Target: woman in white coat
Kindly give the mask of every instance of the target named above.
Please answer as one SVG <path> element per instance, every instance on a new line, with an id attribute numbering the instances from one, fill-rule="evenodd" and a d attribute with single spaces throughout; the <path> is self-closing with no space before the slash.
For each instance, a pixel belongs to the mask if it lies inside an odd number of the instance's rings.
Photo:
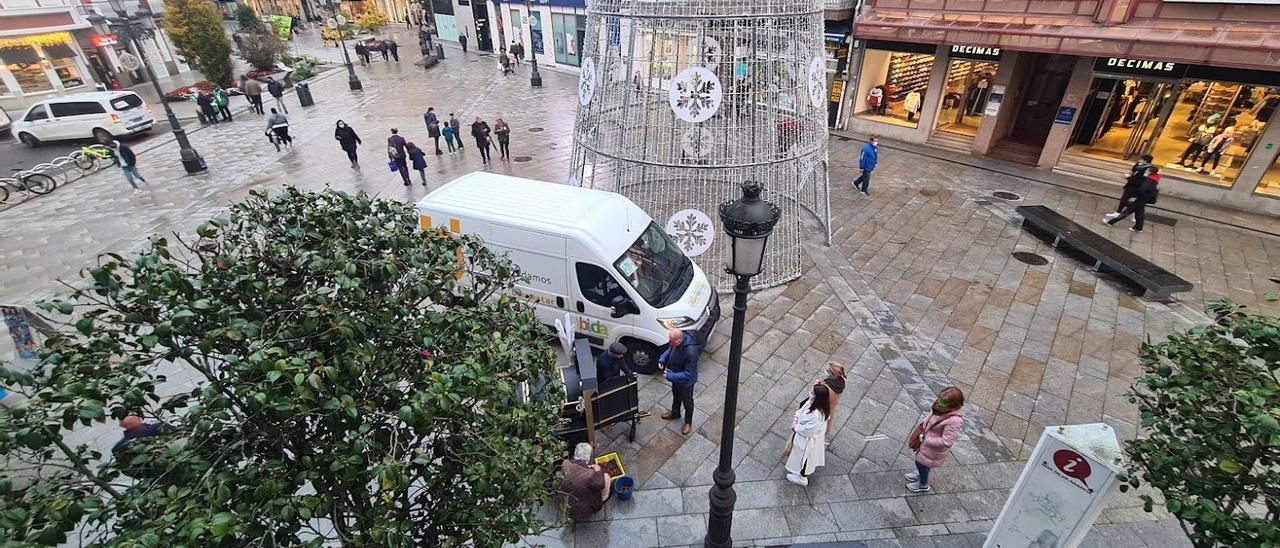
<path id="1" fill-rule="evenodd" d="M 824 465 L 825 455 L 825 434 L 830 411 L 830 391 L 824 384 L 816 383 L 809 400 L 796 411 L 793 423 L 793 443 L 785 467 L 788 473 L 786 477 L 789 481 L 803 486 L 808 484 L 807 476 L 811 475 L 817 467 Z"/>

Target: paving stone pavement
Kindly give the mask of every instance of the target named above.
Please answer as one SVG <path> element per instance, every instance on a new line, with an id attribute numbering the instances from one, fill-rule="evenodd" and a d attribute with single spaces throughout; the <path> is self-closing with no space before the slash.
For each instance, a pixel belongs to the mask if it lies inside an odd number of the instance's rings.
<path id="1" fill-rule="evenodd" d="M 867 199 L 849 188 L 859 142 L 835 137 L 831 144 L 833 245 L 806 244 L 802 278 L 752 295 L 747 323 L 733 459 L 739 484 L 734 538 L 742 545 L 784 545 L 804 542 L 861 541 L 868 546 L 978 546 L 1045 425 L 1106 421 L 1125 439 L 1135 435 L 1136 411 L 1123 396 L 1135 374 L 1140 343 L 1206 320 L 1199 311 L 1206 300 L 1227 296 L 1274 315 L 1278 306 L 1265 300 L 1280 253 L 1280 240 L 1190 218 L 1141 233 L 1098 230 L 1195 283 L 1196 290 L 1169 304 L 1139 301 L 1131 290 L 1019 230 L 1011 204 L 989 196 L 995 188 L 1019 193 L 1023 203 L 1044 203 L 1079 222 L 1093 222 L 1112 205 L 1109 199 L 904 152 L 883 154 Z M 480 169 L 559 182 L 566 179 L 574 108 L 574 76 L 547 70 L 541 90 L 528 87 L 526 65 L 514 76 L 500 77 L 490 58 L 449 48 L 444 64 L 426 71 L 405 62 L 358 67 L 366 90 L 349 93 L 341 69 L 312 84 L 318 105 L 304 109 L 290 96 L 290 118 L 298 142 L 292 151 L 276 152 L 262 135 L 263 119 L 240 115 L 234 123 L 192 132 L 192 141 L 210 162 L 208 174 L 183 176 L 172 142 L 142 153 L 140 169 L 151 182 L 144 193 L 132 196 L 118 171 L 103 171 L 40 199 L 0 212 L 0 303 L 27 303 L 61 290 L 55 279 L 71 280 L 100 253 L 135 251 L 150 233 L 188 232 L 252 190 L 272 190 L 285 185 L 358 191 L 411 202 L 450 179 Z M 603 431 L 601 449 L 618 451 L 640 487 L 631 502 L 612 501 L 596 520 L 551 530 L 524 543 L 575 547 L 696 545 L 705 533 L 707 497 L 719 445 L 729 320 L 725 318 L 710 341 L 700 369 L 693 434 L 655 418 L 666 409 L 669 388 L 657 378 L 641 378 L 640 405 L 652 413 L 629 442 L 622 427 Z M 532 159 L 483 167 L 472 143 L 458 154 L 429 155 L 429 185 L 405 187 L 384 165 L 384 140 L 392 126 L 430 152 L 421 115 L 429 105 L 464 120 L 501 114 L 513 127 L 512 154 Z M 835 360 L 849 367 L 848 387 L 835 421 L 827 461 L 806 489 L 785 482 L 782 461 L 790 414 L 826 362 Z M 968 394 L 966 430 L 947 465 L 937 471 L 933 494 L 907 496 L 900 477 L 913 463 L 903 441 L 938 389 L 954 383 Z M 1135 494 L 1114 494 L 1085 546 L 1189 546 L 1167 513 L 1145 514 Z M 348 121 L 363 138 L 362 171 L 352 171 L 330 134 L 336 119 Z M 1049 260 L 1044 266 L 1030 266 L 1010 258 L 1013 251 L 1031 251 Z M 117 434 L 109 428 L 85 436 L 104 444 Z M 543 508 L 549 523 L 561 521 L 555 508 Z M 175 393 L 192 379 L 175 374 Z"/>

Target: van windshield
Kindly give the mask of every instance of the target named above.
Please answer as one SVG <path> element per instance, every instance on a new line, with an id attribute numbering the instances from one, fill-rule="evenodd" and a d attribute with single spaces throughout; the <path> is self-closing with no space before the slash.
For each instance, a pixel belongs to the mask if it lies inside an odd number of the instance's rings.
<path id="1" fill-rule="evenodd" d="M 662 229 L 652 222 L 633 244 L 614 264 L 615 268 L 646 302 L 658 309 L 672 304 L 682 296 L 692 280 L 693 274 L 692 263 Z"/>
<path id="2" fill-rule="evenodd" d="M 117 111 L 121 112 L 142 106 L 144 101 L 136 94 L 127 94 L 116 97 L 111 100 L 111 106 Z"/>

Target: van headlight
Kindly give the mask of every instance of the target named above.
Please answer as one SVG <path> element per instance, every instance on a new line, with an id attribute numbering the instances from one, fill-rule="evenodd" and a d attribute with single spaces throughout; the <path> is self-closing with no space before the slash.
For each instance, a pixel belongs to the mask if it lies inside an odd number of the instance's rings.
<path id="1" fill-rule="evenodd" d="M 659 318 L 659 323 L 670 328 L 680 329 L 692 326 L 696 323 L 696 320 L 683 315 L 682 317 Z"/>

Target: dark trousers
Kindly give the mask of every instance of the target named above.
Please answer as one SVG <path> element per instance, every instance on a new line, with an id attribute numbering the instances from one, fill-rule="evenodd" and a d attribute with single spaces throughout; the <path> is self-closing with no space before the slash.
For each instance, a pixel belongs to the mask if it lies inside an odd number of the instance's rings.
<path id="1" fill-rule="evenodd" d="M 918 462 L 915 462 L 918 476 L 918 484 L 922 486 L 927 486 L 929 482 L 929 477 L 931 469 Z"/>
<path id="2" fill-rule="evenodd" d="M 1180 158 L 1179 163 L 1185 165 L 1188 158 L 1190 158 L 1192 163 L 1194 163 L 1202 151 L 1204 150 L 1205 146 L 1197 143 L 1190 143 L 1186 150 L 1185 149 Z"/>
<path id="3" fill-rule="evenodd" d="M 499 142 L 500 156 L 503 158 L 510 159 L 509 140 L 504 140 L 500 139 Z"/>
<path id="4" fill-rule="evenodd" d="M 218 109 L 219 113 L 225 121 L 232 121 L 231 111 L 228 106 L 219 106 Z"/>
<path id="5" fill-rule="evenodd" d="M 399 172 L 406 186 L 411 184 L 411 180 L 410 178 L 407 158 L 403 158 L 395 161 Z"/>
<path id="6" fill-rule="evenodd" d="M 483 163 L 487 163 L 491 161 L 490 152 L 490 146 L 486 139 L 482 138 L 477 138 L 477 147 L 479 148 Z"/>
<path id="7" fill-rule="evenodd" d="M 271 129 L 275 134 L 279 143 L 283 144 L 287 144 L 291 146 L 292 139 L 289 133 L 287 125 L 282 127 L 276 127 Z"/>
<path id="8" fill-rule="evenodd" d="M 1106 222 L 1112 225 L 1117 223 L 1131 214 L 1133 214 L 1135 219 L 1134 230 L 1142 231 L 1144 225 L 1146 201 L 1140 197 L 1135 197 L 1126 204 L 1120 212 L 1119 216 Z"/>
<path id="9" fill-rule="evenodd" d="M 357 149 L 352 149 L 344 149 L 348 158 L 353 164 L 358 163 Z"/>
<path id="10" fill-rule="evenodd" d="M 693 387 L 686 387 L 675 384 L 671 384 L 672 394 L 671 414 L 676 417 L 684 417 L 685 424 L 691 424 L 693 419 L 694 410 Z M 684 413 L 680 412 L 683 406 Z"/>
<path id="11" fill-rule="evenodd" d="M 1124 207 L 1128 202 L 1137 198 L 1138 197 L 1138 193 L 1137 189 L 1125 188 L 1123 191 L 1118 203 L 1115 211 L 1118 213 L 1123 211 Z"/>
<path id="12" fill-rule="evenodd" d="M 868 193 L 871 171 L 862 171 L 859 177 L 853 181 L 853 186 L 864 193 Z"/>
<path id="13" fill-rule="evenodd" d="M 435 154 L 441 154 L 443 153 L 440 147 L 439 143 L 440 137 L 435 135 L 433 138 L 435 149 Z M 452 151 L 452 147 L 450 144 L 450 148 Z"/>
<path id="14" fill-rule="evenodd" d="M 1216 170 L 1223 152 L 1221 149 L 1205 153 L 1201 161 L 1200 168 L 1203 169 L 1212 160 L 1212 169 Z"/>
<path id="15" fill-rule="evenodd" d="M 263 103 L 261 95 L 246 95 L 247 98 L 251 106 L 251 110 L 256 113 L 260 115 L 264 113 Z"/>
<path id="16" fill-rule="evenodd" d="M 451 153 L 455 151 L 457 147 L 455 147 L 454 139 L 452 138 L 446 138 L 446 142 L 448 149 Z"/>

